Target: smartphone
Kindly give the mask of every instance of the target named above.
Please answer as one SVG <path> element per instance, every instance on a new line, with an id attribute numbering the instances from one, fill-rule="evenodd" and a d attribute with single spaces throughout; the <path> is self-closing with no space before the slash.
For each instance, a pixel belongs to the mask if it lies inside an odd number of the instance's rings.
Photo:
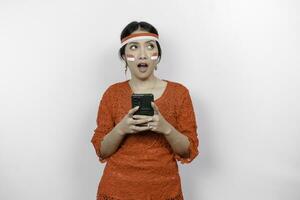
<path id="1" fill-rule="evenodd" d="M 136 115 L 145 115 L 152 116 L 154 115 L 154 111 L 151 105 L 151 102 L 154 102 L 154 97 L 152 93 L 147 93 L 143 94 L 133 93 L 131 97 L 132 104 L 132 108 L 139 106 L 139 109 L 133 114 Z"/>

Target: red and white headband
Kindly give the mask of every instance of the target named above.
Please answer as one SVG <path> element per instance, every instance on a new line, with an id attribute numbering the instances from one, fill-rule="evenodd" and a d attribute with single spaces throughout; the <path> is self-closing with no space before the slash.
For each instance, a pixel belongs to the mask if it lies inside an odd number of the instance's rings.
<path id="1" fill-rule="evenodd" d="M 151 33 L 133 33 L 135 34 L 130 34 L 130 35 L 126 37 L 121 40 L 121 44 L 122 46 L 128 43 L 133 41 L 146 39 L 158 41 L 159 38 L 157 34 Z"/>

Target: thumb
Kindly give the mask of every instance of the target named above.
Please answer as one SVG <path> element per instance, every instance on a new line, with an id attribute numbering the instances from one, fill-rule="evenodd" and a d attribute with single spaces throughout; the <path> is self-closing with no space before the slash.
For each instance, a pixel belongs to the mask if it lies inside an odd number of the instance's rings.
<path id="1" fill-rule="evenodd" d="M 154 111 L 154 113 L 159 114 L 160 114 L 159 110 L 157 106 L 154 102 L 151 102 L 151 106 L 153 107 Z"/>
<path id="2" fill-rule="evenodd" d="M 128 114 L 126 114 L 130 117 L 132 117 L 134 113 L 138 110 L 139 106 L 137 106 L 129 110 Z"/>

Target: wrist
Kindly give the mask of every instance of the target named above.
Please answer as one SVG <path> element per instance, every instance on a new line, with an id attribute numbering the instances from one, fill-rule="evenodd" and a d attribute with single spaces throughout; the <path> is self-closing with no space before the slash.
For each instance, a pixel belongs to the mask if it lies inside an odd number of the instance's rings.
<path id="1" fill-rule="evenodd" d="M 116 126 L 115 129 L 116 136 L 117 135 L 123 137 L 127 134 L 123 131 L 122 130 L 120 127 Z"/>
<path id="2" fill-rule="evenodd" d="M 164 130 L 164 135 L 167 136 L 169 136 L 173 130 L 173 126 L 169 125 L 166 130 L 165 132 Z"/>

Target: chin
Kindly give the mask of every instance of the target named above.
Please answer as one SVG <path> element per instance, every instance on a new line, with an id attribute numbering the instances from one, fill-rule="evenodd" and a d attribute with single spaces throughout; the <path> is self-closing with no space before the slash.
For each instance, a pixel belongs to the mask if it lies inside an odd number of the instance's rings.
<path id="1" fill-rule="evenodd" d="M 149 72 L 141 74 L 139 73 L 140 74 L 135 74 L 136 77 L 143 80 L 148 79 L 152 74 L 152 72 Z"/>

